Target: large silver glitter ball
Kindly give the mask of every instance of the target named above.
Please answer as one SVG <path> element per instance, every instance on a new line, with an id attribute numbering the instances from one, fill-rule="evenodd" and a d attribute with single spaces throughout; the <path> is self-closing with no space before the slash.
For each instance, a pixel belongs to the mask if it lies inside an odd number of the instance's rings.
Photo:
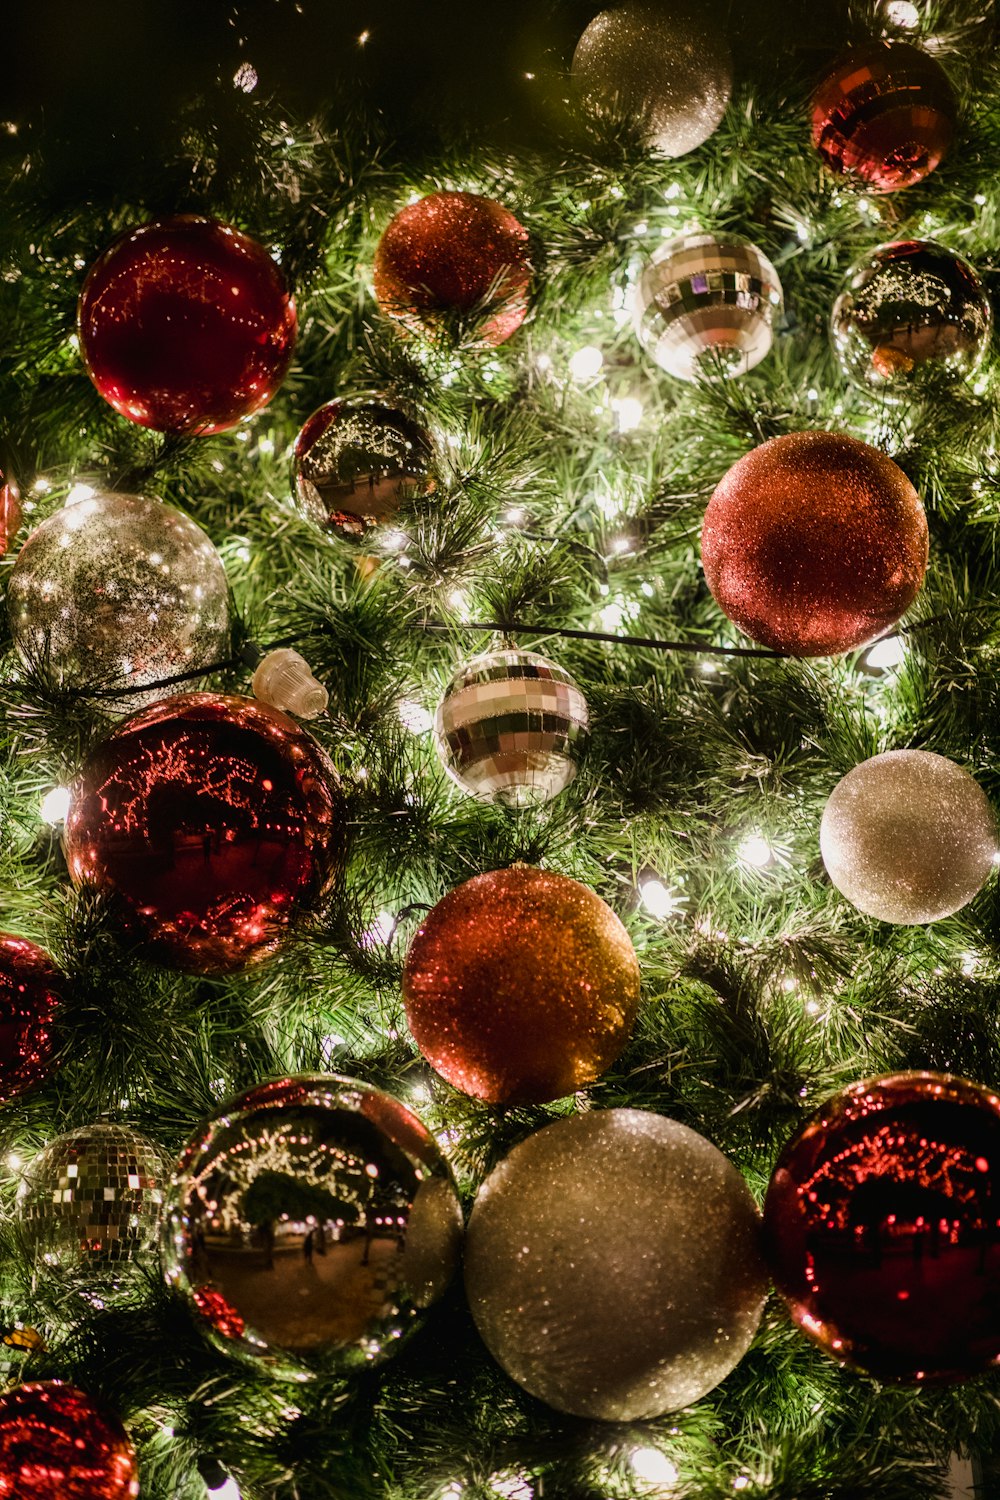
<path id="1" fill-rule="evenodd" d="M 229 652 L 230 605 L 228 584 L 220 556 L 204 531 L 187 516 L 155 499 L 101 492 L 55 512 L 28 537 L 11 572 L 6 603 L 14 644 L 25 662 L 47 665 L 66 685 L 108 690 L 139 687 L 225 659 Z M 127 703 L 135 708 L 175 692 L 175 685 L 128 695 Z"/>
<path id="2" fill-rule="evenodd" d="M 844 289 L 833 306 L 830 326 L 833 347 L 845 376 L 856 385 L 871 391 L 898 394 L 929 374 L 964 378 L 975 372 L 985 356 L 992 330 L 992 308 L 984 287 L 972 265 L 956 253 L 933 241 L 911 240 L 879 245 L 850 269 Z"/>
<path id="3" fill-rule="evenodd" d="M 469 1223 L 465 1263 L 466 1288 L 474 1319 L 487 1346 L 509 1375 L 530 1392 L 563 1413 L 612 1421 L 633 1421 L 684 1407 L 708 1393 L 735 1367 L 751 1343 L 764 1307 L 766 1284 L 759 1243 L 759 1216 L 741 1174 L 711 1143 L 687 1127 L 657 1114 L 629 1109 L 590 1112 L 559 1121 L 528 1137 L 501 1162 L 481 1188 Z"/>
<path id="4" fill-rule="evenodd" d="M 594 114 L 632 123 L 648 146 L 674 158 L 694 150 L 711 136 L 723 118 L 732 91 L 732 58 L 727 39 L 705 10 L 680 0 L 668 12 L 639 4 L 619 6 L 600 12 L 583 31 L 572 59 L 571 74 L 587 108 Z"/>
<path id="5" fill-rule="evenodd" d="M 632 320 L 639 342 L 661 368 L 683 380 L 741 375 L 754 368 L 770 351 L 775 325 L 783 310 L 783 295 L 777 271 L 757 247 L 732 238 L 720 239 L 708 234 L 685 234 L 669 241 L 657 251 L 638 279 Z"/>
<path id="6" fill-rule="evenodd" d="M 126 1126 L 96 1123 L 59 1136 L 42 1149 L 25 1170 L 19 1190 L 19 1236 L 26 1254 L 34 1259 L 40 1270 L 82 1272 L 96 1285 L 113 1287 L 136 1266 L 148 1264 L 155 1255 L 159 1239 L 167 1169 L 163 1155 L 153 1143 Z"/>
<path id="7" fill-rule="evenodd" d="M 855 766 L 833 789 L 821 819 L 820 842 L 822 857 L 833 884 L 857 909 L 881 920 L 898 924 L 925 924 L 953 914 L 969 902 L 989 878 L 998 854 L 997 823 L 987 797 L 968 771 L 943 756 L 920 750 L 896 750 L 877 755 Z"/>
<path id="8" fill-rule="evenodd" d="M 581 690 L 567 671 L 537 653 L 510 649 L 480 655 L 459 669 L 449 684 L 435 714 L 435 744 L 447 773 L 464 791 L 482 800 L 518 807 L 550 801 L 572 782 L 589 735 L 588 706 Z"/>
<path id="9" fill-rule="evenodd" d="M 223 1105 L 187 1145 L 170 1188 L 163 1244 L 166 1279 L 184 1295 L 211 1343 L 282 1378 L 304 1380 L 317 1373 L 341 1373 L 388 1358 L 418 1325 L 450 1281 L 459 1255 L 462 1227 L 460 1207 L 447 1164 L 425 1126 L 397 1099 L 361 1083 L 342 1077 L 303 1075 L 260 1085 Z"/>

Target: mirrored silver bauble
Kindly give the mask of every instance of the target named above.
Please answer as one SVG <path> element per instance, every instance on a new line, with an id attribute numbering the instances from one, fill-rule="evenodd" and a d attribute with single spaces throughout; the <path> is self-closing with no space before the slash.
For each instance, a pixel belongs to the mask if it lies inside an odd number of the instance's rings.
<path id="1" fill-rule="evenodd" d="M 298 509 L 305 518 L 346 541 L 360 541 L 375 525 L 391 520 L 407 495 L 426 493 L 430 486 L 428 471 L 433 449 L 429 433 L 409 416 L 374 396 L 328 401 L 308 418 L 296 438 L 293 455 L 293 475 Z"/>
<path id="2" fill-rule="evenodd" d="M 841 368 L 851 383 L 870 391 L 896 393 L 915 384 L 926 374 L 966 377 L 975 372 L 985 356 L 992 330 L 992 308 L 984 287 L 972 265 L 960 255 L 933 241 L 910 240 L 880 245 L 853 266 L 831 312 L 831 340 Z"/>
<path id="3" fill-rule="evenodd" d="M 589 736 L 587 700 L 569 673 L 537 653 L 508 649 L 480 655 L 459 669 L 449 684 L 436 712 L 434 734 L 438 754 L 449 776 L 469 795 L 515 807 L 549 802 L 571 783 Z"/>
<path id="4" fill-rule="evenodd" d="M 377 1362 L 391 1355 L 445 1290 L 457 1263 L 462 1231 L 461 1211 L 448 1167 L 429 1132 L 403 1104 L 383 1092 L 343 1077 L 302 1075 L 260 1085 L 221 1106 L 185 1149 L 169 1192 L 163 1242 L 166 1280 L 182 1292 L 211 1343 L 283 1378 L 303 1380 L 317 1373 L 340 1373 Z"/>
<path id="5" fill-rule="evenodd" d="M 742 375 L 755 367 L 770 351 L 776 322 L 783 310 L 783 295 L 776 269 L 757 247 L 732 238 L 719 239 L 709 234 L 686 234 L 673 239 L 658 250 L 640 277 L 635 296 L 633 323 L 638 340 L 658 365 L 670 374 L 682 380 Z"/>

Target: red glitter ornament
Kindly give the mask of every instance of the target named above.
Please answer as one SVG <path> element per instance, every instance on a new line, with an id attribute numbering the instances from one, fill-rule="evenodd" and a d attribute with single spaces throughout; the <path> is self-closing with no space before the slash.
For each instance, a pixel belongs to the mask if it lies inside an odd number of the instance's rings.
<path id="1" fill-rule="evenodd" d="M 805 658 L 849 651 L 874 639 L 897 621 L 920 591 L 928 559 L 928 530 L 922 504 L 908 478 L 887 455 L 845 434 L 803 432 L 775 438 L 744 455 L 719 482 L 706 511 L 700 544 L 707 583 L 721 608 L 748 636 L 766 646 Z"/>
<path id="2" fill-rule="evenodd" d="M 766 1247 L 774 1277 L 798 1326 L 825 1352 L 886 1382 L 959 1381 L 1000 1363 L 1000 1098 L 980 1085 L 943 1074 L 916 1071 L 857 1083 L 830 1100 L 803 1126 L 782 1152 L 769 1185 L 764 1212 Z"/>
<path id="3" fill-rule="evenodd" d="M 939 64 L 928 54 L 905 42 L 871 42 L 851 50 L 822 82 L 813 96 L 812 141 L 831 170 L 858 177 L 872 192 L 889 193 L 921 181 L 942 161 L 954 134 L 955 102 L 949 81 Z"/>
<path id="4" fill-rule="evenodd" d="M 50 957 L 40 948 L 23 938 L 0 933 L 0 1103 L 5 1103 L 41 1082 L 51 1070 L 55 1046 L 53 1022 L 61 1001 L 61 979 Z"/>
<path id="5" fill-rule="evenodd" d="M 380 309 L 410 332 L 430 337 L 447 327 L 449 316 L 465 314 L 476 323 L 466 347 L 495 347 L 510 337 L 521 324 L 527 312 L 527 295 L 531 275 L 527 231 L 507 209 L 491 199 L 465 192 L 436 192 L 402 209 L 391 221 L 379 241 L 374 260 L 374 291 Z"/>
<path id="6" fill-rule="evenodd" d="M 335 771 L 317 742 L 293 720 L 263 703 L 233 695 L 194 693 L 163 700 L 125 721 L 90 753 L 74 789 L 65 831 L 66 858 L 75 883 L 90 882 L 113 892 L 127 930 L 141 940 L 149 956 L 179 968 L 203 972 L 236 968 L 273 950 L 293 914 L 321 895 L 344 855 L 344 808 Z"/>
<path id="7" fill-rule="evenodd" d="M 263 407 L 277 392 L 291 359 L 297 328 L 295 306 L 279 269 L 264 247 L 238 230 L 208 218 L 183 216 L 144 224 L 117 239 L 94 264 L 85 281 L 79 304 L 79 346 L 95 388 L 120 414 L 141 425 L 162 431 L 204 434 L 222 431 Z"/>
<path id="8" fill-rule="evenodd" d="M 139 1493 L 137 1462 L 131 1442 L 118 1418 L 77 1387 L 58 1381 L 25 1384 L 0 1395 L 0 1500 L 133 1500 Z"/>

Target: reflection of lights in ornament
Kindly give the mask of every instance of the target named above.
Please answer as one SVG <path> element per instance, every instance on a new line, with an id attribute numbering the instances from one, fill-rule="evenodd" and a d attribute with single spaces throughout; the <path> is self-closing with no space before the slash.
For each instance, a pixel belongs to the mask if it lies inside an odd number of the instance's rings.
<path id="1" fill-rule="evenodd" d="M 93 498 L 97 493 L 94 487 L 85 483 L 73 483 L 66 497 L 64 508 L 72 507 L 82 501 Z"/>
<path id="2" fill-rule="evenodd" d="M 752 833 L 742 840 L 737 851 L 738 862 L 746 866 L 757 869 L 764 869 L 772 865 L 774 861 L 774 852 L 765 838 L 760 833 Z"/>
<path id="3" fill-rule="evenodd" d="M 568 362 L 568 370 L 572 379 L 579 382 L 585 382 L 595 378 L 600 372 L 604 362 L 603 352 L 594 345 L 585 345 L 573 353 Z"/>
<path id="4" fill-rule="evenodd" d="M 57 826 L 64 823 L 70 809 L 71 795 L 69 788 L 61 786 L 54 787 L 43 797 L 40 807 L 40 816 L 42 821 L 51 826 Z"/>
<path id="5" fill-rule="evenodd" d="M 678 913 L 684 903 L 684 898 L 671 891 L 659 878 L 651 877 L 641 881 L 639 888 L 640 897 L 643 905 L 652 916 L 659 919 L 665 919 Z"/>
<path id="6" fill-rule="evenodd" d="M 635 1476 L 647 1486 L 656 1487 L 673 1485 L 678 1480 L 678 1471 L 675 1464 L 660 1450 L 652 1447 L 641 1447 L 633 1450 L 629 1456 L 629 1464 Z"/>
<path id="7" fill-rule="evenodd" d="M 901 666 L 905 660 L 905 646 L 901 637 L 895 636 L 877 642 L 865 654 L 864 661 L 866 666 L 875 671 L 888 672 Z"/>

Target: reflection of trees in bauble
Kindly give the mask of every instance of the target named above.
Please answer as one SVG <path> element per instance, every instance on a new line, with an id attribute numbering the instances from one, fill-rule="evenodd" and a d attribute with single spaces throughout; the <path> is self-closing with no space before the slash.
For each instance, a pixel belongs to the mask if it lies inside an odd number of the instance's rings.
<path id="1" fill-rule="evenodd" d="M 845 1227 L 863 1227 L 866 1243 L 887 1242 L 896 1239 L 908 1240 L 914 1235 L 918 1236 L 937 1226 L 941 1219 L 950 1220 L 955 1212 L 955 1203 L 947 1195 L 918 1182 L 887 1182 L 884 1178 L 873 1177 L 858 1186 L 851 1195 Z"/>
<path id="2" fill-rule="evenodd" d="M 208 799 L 192 799 L 191 789 L 180 784 L 169 782 L 158 782 L 151 787 L 146 797 L 145 814 L 147 833 L 150 844 L 155 848 L 168 852 L 172 850 L 175 837 L 184 832 L 189 821 L 193 800 L 206 803 L 204 822 L 208 821 L 210 815 L 213 810 Z"/>
<path id="3" fill-rule="evenodd" d="M 357 1222 L 360 1217 L 359 1204 L 349 1199 L 342 1199 L 320 1186 L 304 1182 L 285 1173 L 266 1171 L 256 1177 L 243 1198 L 243 1215 L 247 1223 L 256 1224 L 279 1221 L 284 1216 L 293 1221 L 303 1224 L 310 1216 L 321 1223 L 340 1218 L 348 1223 Z"/>

